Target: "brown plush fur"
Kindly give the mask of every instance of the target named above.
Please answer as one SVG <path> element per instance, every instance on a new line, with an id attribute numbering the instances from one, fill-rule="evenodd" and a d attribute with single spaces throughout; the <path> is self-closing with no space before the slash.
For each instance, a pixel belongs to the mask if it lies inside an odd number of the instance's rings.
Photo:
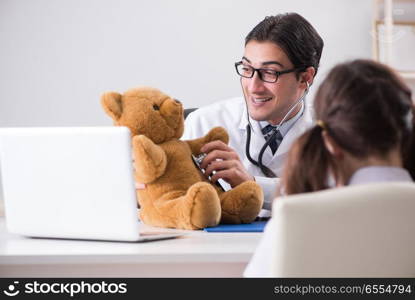
<path id="1" fill-rule="evenodd" d="M 135 178 L 137 182 L 146 184 L 146 188 L 137 190 L 140 209 L 140 217 L 142 221 L 150 225 L 164 227 L 188 229 L 200 229 L 216 225 L 220 222 L 227 223 L 248 223 L 253 221 L 261 209 L 263 201 L 263 194 L 261 188 L 253 181 L 243 183 L 227 192 L 222 192 L 218 187 L 206 180 L 202 174 L 193 163 L 191 154 L 200 154 L 200 148 L 205 144 L 214 140 L 219 140 L 228 143 L 228 135 L 224 128 L 218 127 L 214 128 L 205 136 L 196 140 L 186 141 L 179 140 L 184 132 L 183 105 L 156 89 L 144 87 L 129 90 L 122 95 L 115 92 L 108 92 L 102 95 L 101 102 L 104 110 L 114 121 L 115 125 L 128 127 L 132 134 L 132 139 L 135 173 Z"/>

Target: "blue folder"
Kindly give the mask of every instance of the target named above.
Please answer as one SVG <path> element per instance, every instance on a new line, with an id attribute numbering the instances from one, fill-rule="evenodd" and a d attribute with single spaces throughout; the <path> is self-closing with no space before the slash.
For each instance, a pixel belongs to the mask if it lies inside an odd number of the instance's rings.
<path id="1" fill-rule="evenodd" d="M 264 230 L 265 225 L 268 221 L 257 221 L 247 224 L 239 224 L 235 225 L 231 224 L 223 224 L 213 227 L 209 227 L 204 229 L 204 231 L 209 232 L 263 232 Z"/>

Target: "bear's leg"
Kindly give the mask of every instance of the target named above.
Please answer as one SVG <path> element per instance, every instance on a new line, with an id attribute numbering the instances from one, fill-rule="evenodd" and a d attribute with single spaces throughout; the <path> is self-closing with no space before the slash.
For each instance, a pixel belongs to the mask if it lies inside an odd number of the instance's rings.
<path id="1" fill-rule="evenodd" d="M 173 192 L 167 193 L 160 198 L 152 202 L 152 207 L 147 207 L 147 205 L 140 210 L 140 217 L 144 223 L 155 226 L 164 227 L 186 229 L 200 229 L 217 225 L 219 222 L 221 214 L 221 207 L 219 197 L 215 189 L 208 183 L 202 181 L 191 186 L 185 195 L 178 196 L 184 192 Z"/>
<path id="2" fill-rule="evenodd" d="M 259 185 L 252 181 L 247 181 L 226 192 L 220 194 L 221 205 L 222 209 L 221 223 L 228 223 L 232 224 L 249 223 L 255 220 L 261 209 L 263 204 L 263 192 Z"/>

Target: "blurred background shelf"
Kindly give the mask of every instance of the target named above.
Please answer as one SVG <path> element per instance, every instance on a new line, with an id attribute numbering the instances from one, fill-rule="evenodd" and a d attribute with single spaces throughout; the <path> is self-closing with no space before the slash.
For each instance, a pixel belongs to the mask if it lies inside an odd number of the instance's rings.
<path id="1" fill-rule="evenodd" d="M 415 0 L 373 0 L 372 40 L 372 54 L 374 59 L 388 65 L 398 72 L 412 90 L 415 95 Z"/>

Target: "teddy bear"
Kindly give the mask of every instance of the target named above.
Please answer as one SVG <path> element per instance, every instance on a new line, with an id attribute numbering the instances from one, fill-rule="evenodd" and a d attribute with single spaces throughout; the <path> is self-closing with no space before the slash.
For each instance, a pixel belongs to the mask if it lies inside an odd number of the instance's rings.
<path id="1" fill-rule="evenodd" d="M 221 127 L 212 128 L 205 136 L 197 139 L 184 141 L 180 140 L 184 130 L 184 112 L 182 104 L 157 89 L 149 87 L 139 87 L 128 90 L 122 94 L 115 92 L 106 92 L 101 97 L 101 103 L 105 111 L 112 119 L 115 126 L 124 126 L 130 129 L 132 140 L 132 150 L 135 180 L 142 187 L 137 189 L 137 196 L 139 209 L 139 217 L 142 222 L 152 226 L 194 230 L 215 226 L 221 223 L 239 224 L 252 222 L 258 214 L 263 204 L 263 192 L 259 185 L 253 181 L 247 181 L 225 192 L 219 187 L 208 180 L 192 160 L 192 155 L 200 155 L 202 146 L 210 141 L 218 140 L 228 143 L 228 135 L 225 129 Z"/>

